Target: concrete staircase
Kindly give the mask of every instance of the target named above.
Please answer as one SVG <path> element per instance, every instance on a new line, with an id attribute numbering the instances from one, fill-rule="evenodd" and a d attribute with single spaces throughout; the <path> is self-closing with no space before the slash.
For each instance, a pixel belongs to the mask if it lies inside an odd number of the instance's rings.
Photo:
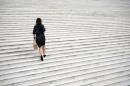
<path id="1" fill-rule="evenodd" d="M 38 0 L 18 0 L 0 0 L 0 86 L 129 86 L 130 84 L 130 20 L 129 9 L 130 5 L 130 1 L 126 0 L 124 1 L 114 0 L 90 0 L 86 1 L 84 0 L 78 1 L 74 0 L 68 1 L 70 0 L 56 0 L 55 2 L 51 0 L 46 0 L 42 1 Z M 33 40 L 32 33 L 33 27 L 35 23 L 35 19 L 38 17 L 41 17 L 46 28 L 46 43 L 47 51 L 46 49 L 47 56 L 43 62 L 41 61 L 39 56 L 38 51 L 34 51 L 32 45 Z"/>

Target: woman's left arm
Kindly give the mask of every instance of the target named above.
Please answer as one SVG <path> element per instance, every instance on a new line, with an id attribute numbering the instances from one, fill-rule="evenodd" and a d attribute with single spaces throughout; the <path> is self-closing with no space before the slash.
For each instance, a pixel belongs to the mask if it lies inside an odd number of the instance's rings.
<path id="1" fill-rule="evenodd" d="M 36 30 L 34 25 L 33 32 L 33 37 L 35 41 L 36 39 Z"/>
<path id="2" fill-rule="evenodd" d="M 43 33 L 45 34 L 46 29 L 43 24 Z"/>

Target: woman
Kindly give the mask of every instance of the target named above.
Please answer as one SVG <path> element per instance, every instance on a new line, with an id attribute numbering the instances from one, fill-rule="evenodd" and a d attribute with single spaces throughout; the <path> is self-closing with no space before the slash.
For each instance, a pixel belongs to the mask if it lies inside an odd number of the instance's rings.
<path id="1" fill-rule="evenodd" d="M 39 48 L 39 50 L 41 61 L 43 61 L 43 57 L 46 57 L 45 50 L 45 37 L 44 32 L 45 34 L 45 28 L 43 24 L 42 25 L 42 21 L 41 18 L 37 18 L 36 20 L 36 24 L 33 29 L 33 35 L 34 39 L 36 42 Z"/>

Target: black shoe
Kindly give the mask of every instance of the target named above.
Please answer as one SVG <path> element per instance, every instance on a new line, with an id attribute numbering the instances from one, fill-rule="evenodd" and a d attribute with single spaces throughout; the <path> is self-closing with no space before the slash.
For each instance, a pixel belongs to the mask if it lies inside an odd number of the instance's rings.
<path id="1" fill-rule="evenodd" d="M 43 56 L 46 57 L 46 55 Z"/>
<path id="2" fill-rule="evenodd" d="M 41 54 L 40 58 L 41 56 L 41 61 L 43 61 L 43 58 Z"/>

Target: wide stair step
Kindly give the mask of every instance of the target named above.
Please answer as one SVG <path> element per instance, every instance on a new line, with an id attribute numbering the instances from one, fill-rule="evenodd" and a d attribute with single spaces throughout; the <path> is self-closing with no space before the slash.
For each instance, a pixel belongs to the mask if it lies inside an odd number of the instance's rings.
<path id="1" fill-rule="evenodd" d="M 129 21 L 130 15 L 129 16 L 130 9 L 130 5 L 128 0 L 115 0 L 117 1 L 109 0 L 82 0 L 78 1 L 74 0 L 69 1 L 65 0 L 59 1 L 46 0 L 42 1 L 34 0 L 29 1 L 22 0 L 16 1 L 18 0 L 0 0 L 0 86 L 130 86 L 130 19 Z M 46 35 L 46 52 L 47 56 L 44 61 L 40 61 L 40 56 L 38 50 L 34 50 L 32 46 L 33 38 L 32 31 L 37 17 L 41 17 L 46 28 L 45 37 Z"/>

